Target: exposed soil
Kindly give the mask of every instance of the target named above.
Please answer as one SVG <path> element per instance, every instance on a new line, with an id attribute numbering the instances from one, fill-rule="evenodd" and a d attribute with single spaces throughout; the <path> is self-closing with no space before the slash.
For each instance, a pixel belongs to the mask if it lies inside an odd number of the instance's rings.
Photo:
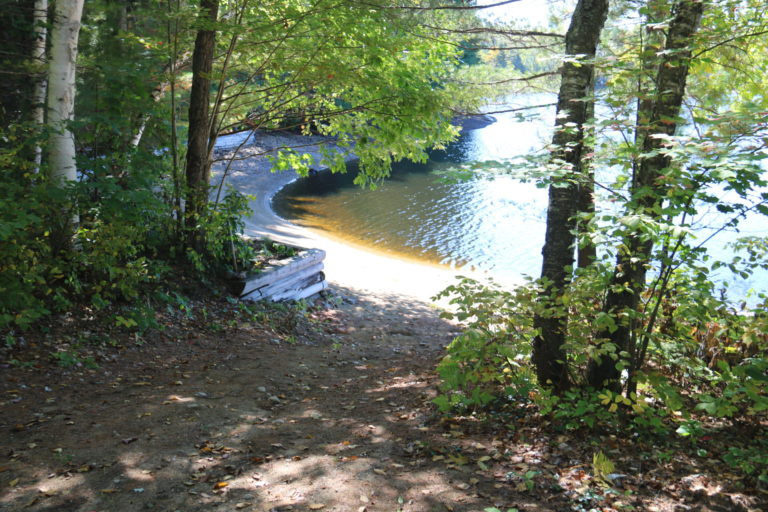
<path id="1" fill-rule="evenodd" d="M 182 311 L 164 311 L 158 316 L 164 327 L 138 339 L 123 332 L 106 332 L 113 345 L 81 346 L 81 357 L 91 354 L 99 368 L 82 365 L 63 368 L 48 358 L 50 347 L 84 330 L 78 319 L 60 319 L 47 334 L 29 333 L 5 354 L 1 380 L 0 455 L 0 510 L 7 511 L 357 511 L 481 511 L 489 507 L 527 511 L 650 510 L 763 510 L 766 494 L 747 487 L 736 492 L 727 469 L 707 458 L 643 458 L 642 453 L 661 453 L 651 444 L 609 435 L 582 440 L 532 416 L 484 424 L 472 418 L 441 419 L 429 402 L 436 392 L 435 364 L 458 329 L 427 304 L 395 296 L 360 295 L 338 287 L 305 316 L 288 312 L 248 316 L 223 298 L 205 298 L 188 305 L 195 314 L 189 317 Z M 592 454 L 600 447 L 616 462 L 619 477 L 611 491 L 591 476 Z"/>

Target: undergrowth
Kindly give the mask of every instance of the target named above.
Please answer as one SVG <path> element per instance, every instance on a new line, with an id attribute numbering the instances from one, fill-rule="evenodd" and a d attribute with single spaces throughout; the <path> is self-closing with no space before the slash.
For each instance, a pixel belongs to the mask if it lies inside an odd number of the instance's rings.
<path id="1" fill-rule="evenodd" d="M 676 295 L 676 302 L 664 304 L 665 317 L 655 332 L 647 363 L 639 371 L 637 390 L 618 391 L 588 388 L 584 375 L 589 358 L 601 341 L 594 336 L 599 327 L 599 278 L 586 276 L 574 280 L 569 291 L 570 318 L 567 354 L 571 387 L 559 394 L 538 382 L 531 358 L 531 347 L 535 335 L 532 320 L 541 305 L 538 286 L 534 281 L 510 291 L 465 278 L 441 293 L 438 298 L 449 297 L 455 312 L 443 316 L 464 322 L 465 329 L 448 347 L 437 368 L 441 380 L 440 395 L 433 401 L 443 414 L 471 415 L 496 421 L 506 417 L 513 424 L 516 414 L 539 415 L 561 431 L 583 431 L 629 433 L 654 438 L 676 435 L 694 444 L 710 435 L 724 421 L 748 427 L 764 434 L 768 408 L 768 321 L 764 303 L 749 312 L 728 310 L 722 302 L 711 300 L 706 304 L 695 294 Z M 717 456 L 726 464 L 763 485 L 768 485 L 768 446 L 758 438 L 730 448 Z"/>

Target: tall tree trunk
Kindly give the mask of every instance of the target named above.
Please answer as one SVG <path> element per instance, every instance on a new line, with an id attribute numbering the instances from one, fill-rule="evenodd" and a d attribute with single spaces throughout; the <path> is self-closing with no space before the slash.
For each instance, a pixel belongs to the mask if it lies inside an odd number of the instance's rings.
<path id="1" fill-rule="evenodd" d="M 34 13 L 34 24 L 35 38 L 32 56 L 35 68 L 41 70 L 45 68 L 46 58 L 47 29 L 48 17 L 48 0 L 35 0 Z M 45 116 L 47 85 L 47 79 L 44 73 L 39 73 L 35 80 L 33 115 L 33 122 L 41 129 L 45 124 Z M 39 172 L 42 161 L 43 146 L 38 143 L 35 147 L 34 161 L 35 167 L 35 172 Z"/>
<path id="2" fill-rule="evenodd" d="M 48 161 L 51 181 L 55 186 L 63 187 L 77 179 L 74 135 L 69 126 L 74 117 L 76 86 L 75 82 L 78 41 L 84 0 L 58 0 L 55 5 L 54 21 L 51 37 L 51 57 L 49 62 L 47 106 L 48 112 L 48 122 L 51 132 L 48 144 Z M 68 246 L 80 219 L 76 212 L 66 219 L 59 233 L 54 237 L 57 245 Z"/>
<path id="3" fill-rule="evenodd" d="M 84 0 L 61 0 L 56 2 L 54 23 L 51 38 L 51 58 L 49 63 L 47 104 L 48 112 L 48 123 L 52 130 L 48 153 L 51 172 L 51 181 L 62 186 L 68 181 L 76 180 L 76 170 L 74 136 L 68 125 L 74 118 L 74 111 L 76 88 L 75 82 L 78 40 Z"/>
<path id="4" fill-rule="evenodd" d="M 571 59 L 563 63 L 557 109 L 557 118 L 553 142 L 552 160 L 559 163 L 567 170 L 567 174 L 550 187 L 545 242 L 542 251 L 543 256 L 542 279 L 547 283 L 540 298 L 541 303 L 549 306 L 551 313 L 535 315 L 534 326 L 540 331 L 533 342 L 532 360 L 536 368 L 537 378 L 541 385 L 563 390 L 569 386 L 565 353 L 563 348 L 567 329 L 567 312 L 563 308 L 560 300 L 564 289 L 571 277 L 571 268 L 574 264 L 575 228 L 575 216 L 578 204 L 578 182 L 582 171 L 583 127 L 589 116 L 588 102 L 592 95 L 591 86 L 593 82 L 594 66 L 592 62 L 608 10 L 608 0 L 578 0 L 566 37 L 566 53 Z"/>
<path id="5" fill-rule="evenodd" d="M 210 161 L 208 147 L 210 120 L 210 105 L 211 75 L 213 66 L 216 32 L 213 26 L 218 18 L 218 0 L 201 0 L 200 6 L 201 10 L 199 18 L 201 26 L 197 33 L 193 53 L 192 68 L 193 76 L 188 119 L 189 123 L 186 175 L 187 190 L 186 195 L 185 217 L 187 236 L 187 245 L 200 252 L 203 246 L 204 236 L 199 227 L 200 216 L 206 206 L 208 193 Z"/>
<path id="6" fill-rule="evenodd" d="M 582 269 L 588 267 L 596 261 L 596 245 L 592 240 L 585 236 L 587 232 L 586 226 L 595 213 L 595 200 L 594 196 L 595 188 L 594 183 L 595 177 L 593 162 L 595 132 L 595 103 L 593 97 L 587 104 L 586 116 L 588 125 L 584 129 L 584 140 L 581 158 L 581 172 L 582 176 L 578 183 L 578 199 L 577 212 L 585 217 L 578 222 L 577 230 L 581 238 L 577 251 L 577 267 Z M 595 93 L 594 80 L 594 72 L 590 86 L 591 95 Z"/>
<path id="7" fill-rule="evenodd" d="M 680 0 L 675 6 L 656 74 L 654 96 L 650 102 L 641 102 L 640 109 L 648 112 L 640 112 L 637 119 L 647 119 L 647 124 L 637 127 L 640 138 L 642 152 L 631 186 L 631 200 L 627 207 L 630 212 L 645 215 L 655 219 L 660 218 L 660 207 L 664 198 L 666 187 L 662 179 L 671 161 L 663 152 L 663 139 L 657 135 L 671 135 L 675 133 L 685 90 L 691 55 L 690 42 L 699 25 L 703 10 L 703 3 L 699 0 Z M 620 367 L 637 366 L 642 362 L 630 360 L 635 351 L 634 342 L 641 295 L 645 289 L 647 269 L 651 259 L 653 240 L 630 232 L 622 245 L 624 249 L 619 252 L 611 286 L 608 293 L 604 310 L 617 318 L 617 330 L 599 333 L 599 337 L 605 339 L 615 347 L 615 354 L 621 354 L 618 361 L 606 356 L 591 362 L 588 371 L 588 383 L 595 388 L 608 388 L 617 391 L 621 389 Z"/>

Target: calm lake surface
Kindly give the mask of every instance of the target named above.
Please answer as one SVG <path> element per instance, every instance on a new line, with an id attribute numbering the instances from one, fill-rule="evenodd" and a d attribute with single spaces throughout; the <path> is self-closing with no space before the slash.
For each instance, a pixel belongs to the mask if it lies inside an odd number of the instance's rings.
<path id="1" fill-rule="evenodd" d="M 467 266 L 490 273 L 502 281 L 519 280 L 522 274 L 539 275 L 540 269 L 547 196 L 546 191 L 505 176 L 447 184 L 440 182 L 434 173 L 469 161 L 511 158 L 541 148 L 544 140 L 549 137 L 554 120 L 553 113 L 547 113 L 550 119 L 533 123 L 518 123 L 511 114 L 495 114 L 496 122 L 477 130 L 464 130 L 459 139 L 445 151 L 435 152 L 427 164 L 399 163 L 394 166 L 392 176 L 375 190 L 363 190 L 352 183 L 356 168 L 343 175 L 324 172 L 292 183 L 276 196 L 273 205 L 278 214 L 304 226 L 325 231 L 333 236 L 388 252 L 457 267 Z"/>
<path id="2" fill-rule="evenodd" d="M 439 181 L 434 172 L 472 161 L 509 159 L 541 149 L 550 138 L 554 119 L 554 107 L 541 110 L 537 121 L 519 122 L 513 114 L 494 114 L 496 122 L 476 130 L 464 130 L 459 139 L 445 151 L 434 152 L 427 164 L 399 163 L 394 166 L 392 176 L 375 190 L 363 190 L 352 183 L 356 168 L 341 176 L 325 172 L 293 182 L 275 196 L 273 207 L 280 216 L 330 236 L 398 255 L 456 267 L 467 267 L 486 272 L 502 283 L 520 282 L 524 275 L 539 277 L 541 266 L 541 249 L 544 239 L 547 191 L 505 176 L 448 184 Z M 724 244 L 740 235 L 766 234 L 764 217 L 748 220 L 740 234 L 721 235 L 707 246 L 718 256 L 729 256 Z M 734 296 L 743 296 L 750 287 L 768 291 L 768 274 L 763 273 L 745 281 L 728 276 Z M 530 105 L 554 102 L 554 96 L 537 95 L 526 100 Z M 712 276 L 718 281 L 727 276 Z"/>

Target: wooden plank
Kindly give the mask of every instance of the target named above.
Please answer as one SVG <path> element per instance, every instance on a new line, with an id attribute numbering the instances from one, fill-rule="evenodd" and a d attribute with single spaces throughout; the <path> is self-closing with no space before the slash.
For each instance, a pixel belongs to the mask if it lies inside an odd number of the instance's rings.
<path id="1" fill-rule="evenodd" d="M 305 289 L 289 300 L 299 300 L 307 298 L 320 292 L 328 287 L 327 281 L 323 279 L 323 281 Z"/>
<path id="2" fill-rule="evenodd" d="M 302 290 L 314 285 L 324 280 L 325 276 L 322 272 L 320 272 L 296 281 L 289 286 L 284 287 L 280 289 L 275 289 L 271 294 L 262 296 L 265 298 L 274 301 L 284 300 L 288 297 L 294 295 Z"/>
<path id="3" fill-rule="evenodd" d="M 327 281 L 323 278 L 321 281 L 308 287 L 298 290 L 287 291 L 279 294 L 274 295 L 269 299 L 273 301 L 296 300 L 300 300 L 311 296 L 327 288 Z"/>
<path id="4" fill-rule="evenodd" d="M 269 268 L 247 280 L 241 293 L 241 297 L 248 295 L 259 289 L 270 285 L 291 275 L 300 270 L 322 261 L 325 257 L 325 251 L 318 249 L 308 249 L 304 255 L 298 256 L 281 266 Z"/>
<path id="5" fill-rule="evenodd" d="M 262 297 L 267 297 L 277 292 L 291 288 L 294 284 L 311 276 L 322 272 L 325 265 L 321 262 L 306 268 L 302 269 L 291 275 L 286 277 L 282 280 L 256 290 L 250 295 Z"/>
<path id="6" fill-rule="evenodd" d="M 294 281 L 287 286 L 276 287 L 272 289 L 270 294 L 263 294 L 255 293 L 241 298 L 241 300 L 257 301 L 262 300 L 268 300 L 276 302 L 282 300 L 290 300 L 295 296 L 299 295 L 302 291 L 319 283 L 325 281 L 325 276 L 323 272 L 317 272 Z"/>

